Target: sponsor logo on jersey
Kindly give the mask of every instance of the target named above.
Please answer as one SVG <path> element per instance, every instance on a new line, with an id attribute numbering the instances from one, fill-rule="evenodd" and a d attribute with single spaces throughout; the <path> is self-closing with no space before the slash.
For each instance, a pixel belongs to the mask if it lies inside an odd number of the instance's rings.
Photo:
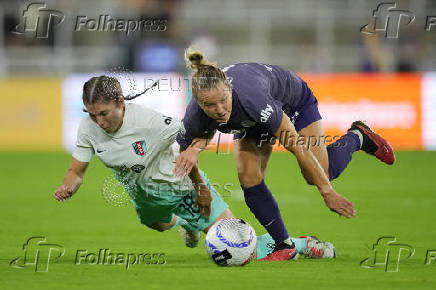
<path id="1" fill-rule="evenodd" d="M 271 105 L 267 104 L 267 107 L 261 111 L 261 119 L 260 117 L 261 122 L 266 123 L 270 117 L 272 112 L 274 112 L 273 107 L 272 109 Z"/>
<path id="2" fill-rule="evenodd" d="M 166 119 L 164 119 L 164 123 L 167 125 L 171 125 L 169 124 L 171 123 L 173 118 L 171 117 L 169 117 L 164 115 L 162 116 Z"/>
<path id="3" fill-rule="evenodd" d="M 144 140 L 140 141 L 139 141 L 132 143 L 132 145 L 134 149 L 136 154 L 142 156 L 144 156 L 146 152 L 146 145 Z"/>
<path id="4" fill-rule="evenodd" d="M 96 151 L 98 154 L 102 153 L 106 151 L 106 149 L 103 149 L 97 148 Z"/>
<path id="5" fill-rule="evenodd" d="M 145 167 L 145 166 L 138 164 L 136 164 L 132 166 L 131 169 L 133 171 L 137 173 L 139 173 L 146 168 Z"/>

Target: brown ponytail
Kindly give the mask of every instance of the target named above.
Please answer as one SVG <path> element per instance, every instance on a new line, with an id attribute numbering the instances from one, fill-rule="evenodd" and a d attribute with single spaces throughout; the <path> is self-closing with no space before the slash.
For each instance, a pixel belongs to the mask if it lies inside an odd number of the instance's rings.
<path id="1" fill-rule="evenodd" d="M 102 76 L 92 78 L 85 83 L 83 87 L 83 92 L 82 99 L 84 104 L 93 104 L 101 100 L 106 102 L 113 101 L 118 102 L 122 99 L 127 100 L 132 100 L 142 95 L 152 88 L 158 85 L 158 81 L 157 81 L 143 91 L 137 94 L 133 95 L 123 96 L 121 86 L 117 78 L 102 75 Z"/>
<path id="2" fill-rule="evenodd" d="M 93 77 L 86 82 L 83 87 L 83 92 L 82 99 L 84 104 L 93 104 L 101 100 L 107 102 L 113 101 L 118 102 L 123 96 L 121 86 L 119 82 L 116 78 L 103 75 L 98 77 Z"/>

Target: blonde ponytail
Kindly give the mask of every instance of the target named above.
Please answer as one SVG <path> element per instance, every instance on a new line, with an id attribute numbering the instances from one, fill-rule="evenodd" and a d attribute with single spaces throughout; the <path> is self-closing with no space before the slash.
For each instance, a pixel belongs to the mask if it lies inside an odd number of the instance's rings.
<path id="1" fill-rule="evenodd" d="M 230 88 L 231 86 L 224 72 L 214 63 L 208 62 L 202 52 L 191 47 L 190 47 L 185 50 L 185 60 L 188 67 L 192 68 L 194 72 L 191 79 L 191 87 L 193 96 L 196 100 L 200 90 L 207 89 L 211 89 L 215 87 L 220 81 Z"/>
<path id="2" fill-rule="evenodd" d="M 208 65 L 208 63 L 204 56 L 204 55 L 202 52 L 191 47 L 189 47 L 185 52 L 185 57 L 187 65 L 193 69 L 198 69 L 199 66 L 204 65 Z"/>

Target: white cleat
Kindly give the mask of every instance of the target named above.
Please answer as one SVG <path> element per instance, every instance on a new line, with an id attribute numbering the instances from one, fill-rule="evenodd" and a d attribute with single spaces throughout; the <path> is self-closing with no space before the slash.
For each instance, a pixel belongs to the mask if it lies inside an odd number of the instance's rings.
<path id="1" fill-rule="evenodd" d="M 192 248 L 193 248 L 197 247 L 200 239 L 200 232 L 196 231 L 187 230 L 182 227 L 181 227 L 179 231 L 181 235 L 182 235 L 186 246 Z"/>
<path id="2" fill-rule="evenodd" d="M 304 254 L 307 258 L 311 258 L 326 259 L 336 258 L 336 251 L 334 245 L 329 242 L 321 241 L 317 238 L 313 236 L 303 236 L 299 238 L 306 238 L 307 240 L 307 246 L 306 250 Z"/>

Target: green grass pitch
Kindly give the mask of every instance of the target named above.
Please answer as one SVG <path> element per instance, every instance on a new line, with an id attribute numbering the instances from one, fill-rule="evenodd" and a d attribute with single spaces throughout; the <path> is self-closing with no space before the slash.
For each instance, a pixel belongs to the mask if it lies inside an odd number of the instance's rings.
<path id="1" fill-rule="evenodd" d="M 297 261 L 265 263 L 253 262 L 244 267 L 218 267 L 209 260 L 202 240 L 198 248 L 186 248 L 177 231 L 157 232 L 140 225 L 132 206 L 116 207 L 108 205 L 100 195 L 103 181 L 110 173 L 96 157 L 91 164 L 83 185 L 77 194 L 69 201 L 60 204 L 52 198 L 53 193 L 60 184 L 71 157 L 65 153 L 0 153 L 1 166 L 0 223 L 0 289 L 213 289 L 436 289 L 436 258 L 425 264 L 427 250 L 436 250 L 436 169 L 436 152 L 398 152 L 395 166 L 386 166 L 372 157 L 359 152 L 355 154 L 350 166 L 333 184 L 336 190 L 353 201 L 357 210 L 357 216 L 349 220 L 339 217 L 328 210 L 316 189 L 305 184 L 294 157 L 285 153 L 274 153 L 270 161 L 266 181 L 279 203 L 284 220 L 291 235 L 313 234 L 334 243 L 337 249 L 337 260 L 312 260 L 301 258 Z M 220 184 L 232 183 L 232 193 L 224 197 L 235 214 L 249 222 L 259 235 L 265 232 L 247 208 L 238 185 L 233 155 L 217 155 L 211 152 L 201 153 L 200 165 L 212 181 Z M 48 272 L 35 272 L 35 267 L 16 268 L 9 265 L 14 258 L 24 256 L 22 246 L 31 236 L 45 236 L 48 242 L 64 246 L 65 252 L 63 258 L 49 264 Z M 138 264 L 126 269 L 125 265 L 105 265 L 73 264 L 78 249 L 96 253 L 100 249 L 108 248 L 113 253 L 165 253 L 166 264 L 156 265 Z M 386 272 L 383 264 L 373 268 L 360 267 L 360 261 L 373 256 L 372 245 L 381 236 L 395 236 L 398 243 L 408 244 L 416 250 L 410 259 L 401 254 L 398 272 Z"/>

